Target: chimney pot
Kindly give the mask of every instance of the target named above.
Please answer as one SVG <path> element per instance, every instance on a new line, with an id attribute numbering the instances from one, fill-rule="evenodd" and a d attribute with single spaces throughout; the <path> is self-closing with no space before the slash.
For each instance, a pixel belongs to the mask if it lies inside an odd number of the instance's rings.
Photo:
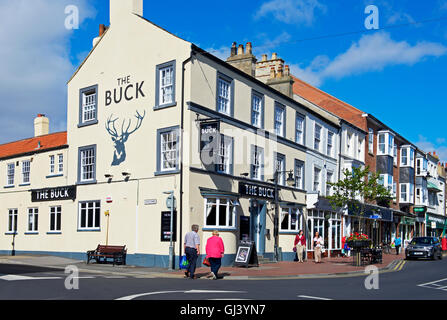
<path id="1" fill-rule="evenodd" d="M 231 49 L 231 57 L 235 56 L 237 53 L 237 43 L 235 42 L 233 42 Z"/>
<path id="2" fill-rule="evenodd" d="M 106 29 L 105 25 L 104 24 L 100 24 L 99 27 L 99 37 L 101 37 L 104 33 Z"/>
<path id="3" fill-rule="evenodd" d="M 277 58 L 277 53 L 273 53 L 272 56 L 272 60 L 276 60 Z"/>
<path id="4" fill-rule="evenodd" d="M 248 54 L 252 54 L 252 44 L 251 42 L 247 42 L 246 47 L 246 53 Z"/>
<path id="5" fill-rule="evenodd" d="M 263 54 L 262 56 L 262 60 L 260 61 L 266 62 L 267 60 L 267 54 Z"/>
<path id="6" fill-rule="evenodd" d="M 237 55 L 243 55 L 244 53 L 244 48 L 243 44 L 240 44 L 238 48 Z"/>

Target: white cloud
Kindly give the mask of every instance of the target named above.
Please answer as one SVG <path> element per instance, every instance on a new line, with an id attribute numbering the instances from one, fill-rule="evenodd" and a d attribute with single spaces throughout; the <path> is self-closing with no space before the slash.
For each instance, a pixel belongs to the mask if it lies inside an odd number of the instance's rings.
<path id="1" fill-rule="evenodd" d="M 406 13 L 400 12 L 395 12 L 389 18 L 388 17 L 387 24 L 392 25 L 400 23 L 415 23 L 416 21 L 413 17 Z"/>
<path id="2" fill-rule="evenodd" d="M 224 61 L 228 60 L 227 59 L 230 55 L 231 45 L 227 46 L 223 46 L 219 48 L 215 49 L 216 48 L 210 48 L 204 50 L 210 53 Z"/>
<path id="3" fill-rule="evenodd" d="M 325 5 L 321 4 L 318 0 L 270 0 L 270 1 L 263 3 L 259 10 L 255 13 L 255 20 L 270 15 L 279 21 L 289 24 L 303 24 L 309 26 L 313 24 L 317 10 L 318 12 L 325 13 L 327 9 Z"/>
<path id="4" fill-rule="evenodd" d="M 411 66 L 422 61 L 428 57 L 439 57 L 447 53 L 447 47 L 439 43 L 427 42 L 419 42 L 413 45 L 405 41 L 394 41 L 388 32 L 379 32 L 371 35 L 363 35 L 360 40 L 352 44 L 348 50 L 331 60 L 325 56 L 318 56 L 308 67 L 300 66 L 294 66 L 298 77 L 302 74 L 308 78 L 313 79 L 313 84 L 321 84 L 326 79 L 332 78 L 337 79 L 369 72 L 374 72 L 381 71 L 387 67 L 398 65 L 406 65 Z"/>
<path id="5" fill-rule="evenodd" d="M 33 136 L 33 119 L 39 113 L 45 113 L 50 119 L 51 132 L 54 128 L 66 130 L 66 83 L 75 68 L 70 61 L 69 54 L 69 38 L 73 31 L 65 29 L 65 7 L 70 4 L 79 7 L 80 23 L 94 14 L 86 0 L 62 0 L 58 1 L 48 0 L 1 0 L 0 5 L 0 68 L 1 72 L 0 83 L 0 89 L 2 117 L 0 119 L 0 143 Z"/>
<path id="6" fill-rule="evenodd" d="M 437 143 L 436 144 L 429 141 L 426 137 L 422 135 L 418 135 L 418 137 L 419 141 L 415 143 L 419 148 L 425 152 L 431 152 L 435 151 L 436 153 L 439 157 L 441 162 L 446 163 L 447 161 L 447 146 L 445 143 L 446 140 L 443 138 L 438 138 L 436 139 Z"/>

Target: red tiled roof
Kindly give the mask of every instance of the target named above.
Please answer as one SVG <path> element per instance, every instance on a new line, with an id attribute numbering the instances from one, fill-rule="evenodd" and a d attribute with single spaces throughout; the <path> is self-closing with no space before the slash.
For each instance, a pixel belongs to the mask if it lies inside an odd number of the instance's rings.
<path id="1" fill-rule="evenodd" d="M 55 133 L 22 140 L 0 145 L 0 158 L 5 158 L 23 154 L 51 149 L 67 145 L 67 132 L 58 132 L 60 133 Z M 38 149 L 39 141 L 41 147 Z"/>
<path id="2" fill-rule="evenodd" d="M 339 117 L 356 126 L 365 130 L 362 115 L 364 112 L 344 102 L 297 78 L 293 77 L 294 80 L 293 89 L 294 94 L 296 94 L 313 103 L 333 113 Z"/>

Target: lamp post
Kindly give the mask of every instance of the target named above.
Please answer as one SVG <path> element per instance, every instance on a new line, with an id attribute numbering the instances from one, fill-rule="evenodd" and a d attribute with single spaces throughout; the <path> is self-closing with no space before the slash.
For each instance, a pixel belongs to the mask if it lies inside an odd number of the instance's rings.
<path id="1" fill-rule="evenodd" d="M 292 186 L 295 185 L 295 180 L 293 176 L 293 172 L 292 170 L 288 171 L 280 171 L 276 170 L 274 174 L 274 179 L 273 179 L 275 186 L 275 205 L 274 228 L 274 236 L 275 240 L 274 247 L 274 258 L 275 262 L 279 262 L 279 187 L 278 182 L 279 174 L 281 174 L 288 173 L 288 177 L 286 181 L 288 186 Z"/>

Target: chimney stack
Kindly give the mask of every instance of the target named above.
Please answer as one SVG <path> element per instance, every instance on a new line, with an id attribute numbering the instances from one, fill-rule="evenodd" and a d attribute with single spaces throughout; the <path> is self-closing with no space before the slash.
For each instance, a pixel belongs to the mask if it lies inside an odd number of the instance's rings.
<path id="1" fill-rule="evenodd" d="M 110 0 L 110 25 L 113 25 L 114 23 L 118 23 L 123 20 L 123 18 L 127 17 L 131 14 L 135 14 L 143 16 L 143 0 Z"/>
<path id="2" fill-rule="evenodd" d="M 46 135 L 50 134 L 49 133 L 49 119 L 43 114 L 38 114 L 34 121 L 34 136 L 36 137 Z"/>
<path id="3" fill-rule="evenodd" d="M 246 50 L 244 50 L 244 45 L 240 43 L 238 47 L 236 42 L 233 42 L 231 49 L 231 54 L 229 58 L 228 58 L 226 62 L 244 72 L 253 77 L 255 76 L 255 72 L 257 59 L 252 53 L 252 42 L 247 42 L 246 46 Z"/>

